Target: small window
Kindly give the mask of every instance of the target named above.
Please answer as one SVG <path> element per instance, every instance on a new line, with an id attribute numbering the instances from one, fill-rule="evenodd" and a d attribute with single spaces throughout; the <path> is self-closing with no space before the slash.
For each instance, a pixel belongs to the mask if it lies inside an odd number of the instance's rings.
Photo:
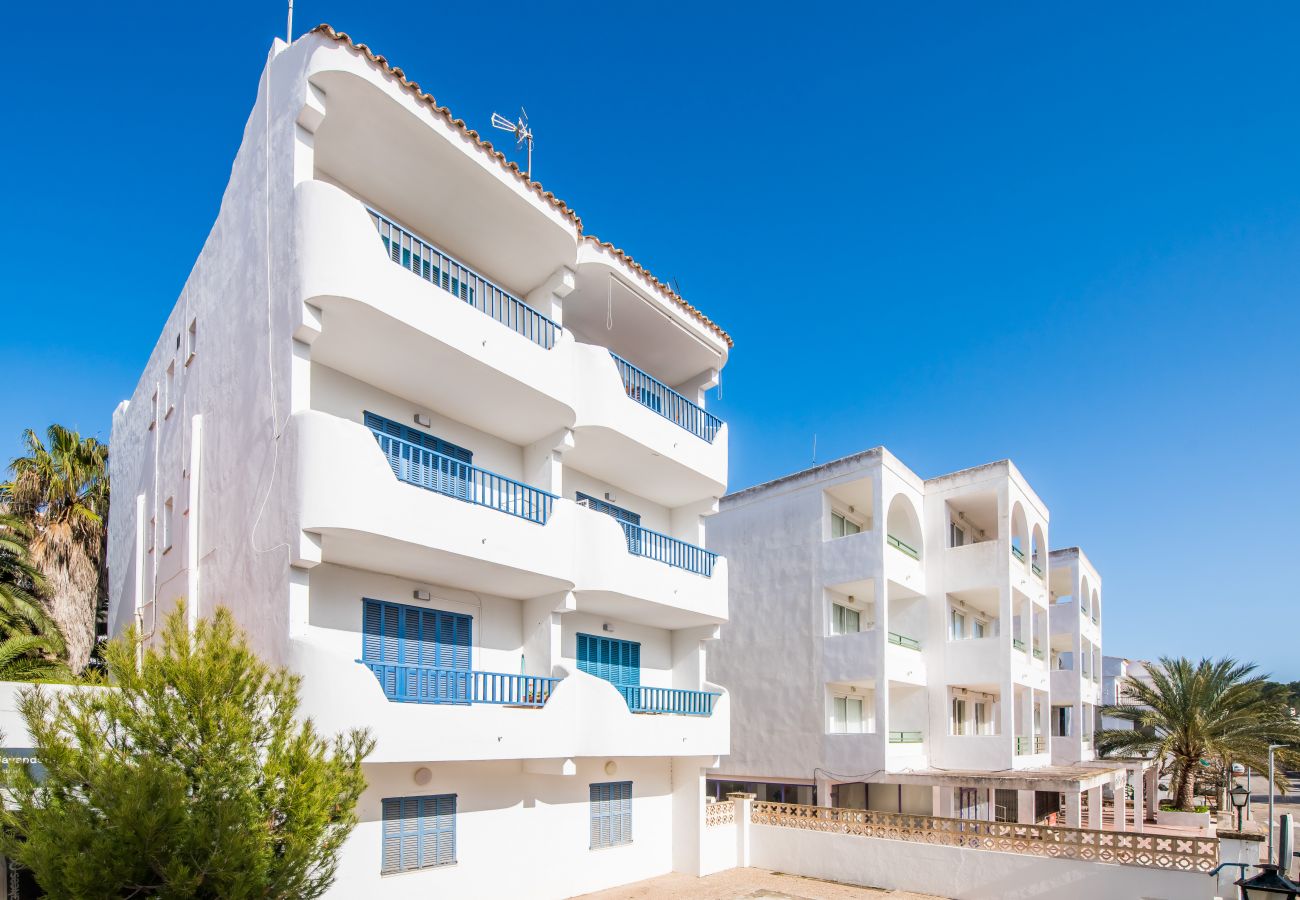
<path id="1" fill-rule="evenodd" d="M 862 697 L 833 697 L 832 733 L 865 733 L 864 711 Z"/>
<path id="2" fill-rule="evenodd" d="M 837 511 L 832 511 L 831 518 L 831 528 L 832 538 L 837 538 L 861 533 L 862 529 L 861 524 L 855 521 L 844 514 Z"/>
<path id="3" fill-rule="evenodd" d="M 955 697 L 952 702 L 952 733 L 955 735 L 962 735 L 966 734 L 966 701 Z"/>
<path id="4" fill-rule="evenodd" d="M 832 613 L 831 634 L 838 635 L 856 633 L 860 631 L 860 614 L 858 610 L 848 608 L 837 603 L 832 603 Z"/>
<path id="5" fill-rule="evenodd" d="M 974 713 L 974 725 L 975 733 L 982 735 L 988 733 L 987 703 L 980 701 L 974 703 L 973 709 Z"/>
<path id="6" fill-rule="evenodd" d="M 165 410 L 163 416 L 164 419 L 169 418 L 174 409 L 175 397 L 175 361 L 173 360 L 167 368 L 165 384 L 164 403 Z"/>
<path id="7" fill-rule="evenodd" d="M 950 523 L 950 545 L 953 547 L 959 547 L 964 545 L 965 541 L 965 531 L 955 523 Z"/>
<path id="8" fill-rule="evenodd" d="M 456 860 L 456 794 L 432 796 L 388 798 L 382 799 L 382 859 L 381 874 L 454 864 Z"/>
<path id="9" fill-rule="evenodd" d="M 631 800 L 632 782 L 626 781 L 590 784 L 590 848 L 597 849 L 632 843 L 632 804 Z"/>
<path id="10" fill-rule="evenodd" d="M 170 497 L 165 501 L 163 516 L 162 527 L 162 537 L 163 553 L 167 553 L 172 548 L 174 499 Z"/>
<path id="11" fill-rule="evenodd" d="M 190 322 L 187 333 L 187 350 L 185 364 L 187 366 L 192 362 L 195 357 L 197 350 L 197 318 Z"/>
<path id="12" fill-rule="evenodd" d="M 962 640 L 965 636 L 965 630 L 966 618 L 965 614 L 955 608 L 950 610 L 950 640 Z"/>
<path id="13" fill-rule="evenodd" d="M 971 634 L 972 638 L 983 638 L 985 635 L 985 622 L 979 619 L 976 619 L 972 621 Z"/>

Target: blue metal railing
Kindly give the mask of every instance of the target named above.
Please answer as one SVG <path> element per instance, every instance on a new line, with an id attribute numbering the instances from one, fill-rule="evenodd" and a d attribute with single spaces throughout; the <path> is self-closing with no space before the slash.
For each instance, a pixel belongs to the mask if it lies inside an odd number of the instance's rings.
<path id="1" fill-rule="evenodd" d="M 539 707 L 544 705 L 561 679 L 527 675 L 516 675 L 469 670 L 381 663 L 357 659 L 373 672 L 388 698 L 393 701 L 438 704 L 486 704 Z"/>
<path id="2" fill-rule="evenodd" d="M 540 524 L 547 524 L 556 497 L 548 492 L 443 455 L 381 432 L 372 430 L 396 477 L 401 481 L 478 505 L 484 506 Z"/>
<path id="3" fill-rule="evenodd" d="M 629 553 L 651 559 L 707 577 L 711 577 L 718 554 L 700 547 L 633 523 L 617 520 L 624 531 Z"/>
<path id="4" fill-rule="evenodd" d="M 378 230 L 389 258 L 409 271 L 440 287 L 531 341 L 548 350 L 554 346 L 561 327 L 555 322 L 478 273 L 373 209 L 366 207 Z"/>
<path id="5" fill-rule="evenodd" d="M 722 424 L 721 420 L 611 351 L 625 389 L 629 397 L 661 415 L 693 434 L 711 443 Z"/>
<path id="6" fill-rule="evenodd" d="M 711 692 L 630 685 L 615 685 L 626 701 L 630 711 L 634 713 L 648 713 L 705 716 L 711 715 L 715 701 L 719 694 Z"/>

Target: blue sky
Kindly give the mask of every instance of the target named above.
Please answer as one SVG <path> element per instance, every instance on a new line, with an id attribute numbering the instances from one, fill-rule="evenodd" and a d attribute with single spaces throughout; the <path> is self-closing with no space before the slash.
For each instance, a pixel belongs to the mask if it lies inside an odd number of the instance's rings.
<path id="1" fill-rule="evenodd" d="M 626 248 L 731 331 L 737 345 L 713 408 L 731 423 L 733 488 L 809 465 L 815 434 L 819 462 L 883 443 L 924 477 L 1011 456 L 1052 509 L 1052 546 L 1082 545 L 1103 573 L 1108 654 L 1237 655 L 1289 679 L 1300 677 L 1290 635 L 1299 592 L 1286 560 L 1295 559 L 1300 328 L 1300 121 L 1295 114 L 1300 6 L 1273 4 L 920 5 L 484 4 L 391 5 L 299 0 L 298 32 L 326 20 L 384 54 L 475 128 L 526 104 L 538 137 L 534 168 L 542 183 L 577 208 L 589 231 Z M 219 5 L 21 4 L 8 12 L 9 49 L 0 63 L 5 90 L 3 323 L 0 351 L 11 372 L 0 410 L 0 455 L 13 456 L 21 428 L 59 421 L 106 438 L 113 406 L 128 394 L 213 220 L 271 38 L 285 27 L 281 4 L 237 1 Z"/>

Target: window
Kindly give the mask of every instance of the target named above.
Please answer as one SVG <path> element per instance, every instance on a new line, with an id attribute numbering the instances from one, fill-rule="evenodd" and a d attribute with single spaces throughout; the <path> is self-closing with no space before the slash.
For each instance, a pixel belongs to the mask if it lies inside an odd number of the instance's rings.
<path id="1" fill-rule="evenodd" d="M 362 660 L 376 676 L 388 697 L 397 700 L 433 703 L 466 703 L 470 701 L 470 680 L 472 619 L 468 615 L 366 599 L 363 603 L 363 637 Z"/>
<path id="2" fill-rule="evenodd" d="M 590 784 L 590 848 L 595 849 L 632 843 L 632 824 L 631 781 L 600 783 Z"/>
<path id="3" fill-rule="evenodd" d="M 832 699 L 832 720 L 831 729 L 832 733 L 866 733 L 862 698 L 839 696 Z"/>
<path id="4" fill-rule="evenodd" d="M 831 634 L 838 635 L 856 633 L 860 631 L 860 614 L 858 610 L 848 608 L 837 603 L 832 603 L 832 611 Z"/>
<path id="5" fill-rule="evenodd" d="M 954 608 L 950 610 L 950 629 L 949 640 L 961 640 L 965 635 L 965 627 L 966 619 L 965 614 Z"/>
<path id="6" fill-rule="evenodd" d="M 162 537 L 163 553 L 167 553 L 172 548 L 174 499 L 170 497 L 165 501 L 162 525 Z"/>
<path id="7" fill-rule="evenodd" d="M 603 679 L 623 688 L 640 686 L 640 643 L 593 635 L 578 633 L 577 638 L 577 662 L 579 670 Z M 623 691 L 626 697 L 630 692 Z"/>
<path id="8" fill-rule="evenodd" d="M 837 538 L 861 533 L 862 529 L 861 524 L 855 521 L 844 514 L 837 511 L 832 511 L 831 518 L 831 532 L 832 538 Z"/>
<path id="9" fill-rule="evenodd" d="M 1054 707 L 1053 726 L 1052 736 L 1064 737 L 1071 735 L 1071 721 L 1072 707 L 1066 706 Z"/>
<path id="10" fill-rule="evenodd" d="M 985 622 L 979 619 L 972 620 L 971 634 L 972 638 L 983 638 L 985 635 Z"/>
<path id="11" fill-rule="evenodd" d="M 965 542 L 965 531 L 955 523 L 950 523 L 950 546 L 955 547 L 963 546 Z"/>
<path id="12" fill-rule="evenodd" d="M 966 734 L 966 701 L 955 697 L 952 702 L 952 733 L 955 735 L 962 735 Z"/>
<path id="13" fill-rule="evenodd" d="M 158 418 L 159 402 L 159 395 L 157 391 L 155 391 L 152 397 L 151 406 L 151 416 L 149 425 L 149 429 L 153 430 L 156 426 Z"/>
<path id="14" fill-rule="evenodd" d="M 988 734 L 987 704 L 981 700 L 974 703 L 974 729 L 976 734 Z"/>
<path id="15" fill-rule="evenodd" d="M 166 372 L 164 404 L 165 410 L 163 415 L 164 419 L 169 418 L 174 409 L 175 399 L 175 361 L 173 360 L 169 365 Z"/>
<path id="16" fill-rule="evenodd" d="M 456 860 L 456 794 L 431 796 L 390 798 L 382 799 L 382 861 L 381 874 L 454 864 Z"/>
<path id="17" fill-rule="evenodd" d="M 186 367 L 194 360 L 197 350 L 197 320 L 195 319 L 190 322 L 187 333 L 187 353 L 185 361 Z"/>

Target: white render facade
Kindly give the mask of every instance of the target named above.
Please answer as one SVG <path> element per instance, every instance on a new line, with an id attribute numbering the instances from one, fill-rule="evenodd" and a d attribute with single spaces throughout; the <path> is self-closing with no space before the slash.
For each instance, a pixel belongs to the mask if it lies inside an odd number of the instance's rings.
<path id="1" fill-rule="evenodd" d="M 710 525 L 709 546 L 728 557 L 732 574 L 732 619 L 708 652 L 710 673 L 731 687 L 733 748 L 710 779 L 713 791 L 756 790 L 761 798 L 931 815 L 1080 824 L 1083 805 L 1100 810 L 1103 794 L 1118 790 L 1128 777 L 1121 764 L 1095 762 L 1091 744 L 1101 658 L 1100 624 L 1090 616 L 1100 603 L 1100 579 L 1082 551 L 1048 552 L 1049 510 L 1013 464 L 1004 461 L 923 480 L 884 448 L 876 448 L 728 495 Z M 1130 808 L 1115 827 L 1142 824 Z"/>
<path id="2" fill-rule="evenodd" d="M 705 770 L 729 749 L 730 696 L 704 672 L 704 648 L 728 617 L 728 561 L 704 548 L 704 521 L 726 489 L 728 429 L 702 407 L 729 354 L 730 338 L 618 250 L 584 235 L 576 215 L 521 175 L 384 60 L 325 27 L 271 52 L 215 224 L 131 398 L 113 415 L 111 471 L 116 497 L 109 526 L 110 633 L 138 624 L 149 642 L 162 618 L 184 597 L 192 619 L 230 607 L 262 657 L 302 675 L 303 711 L 326 733 L 365 725 L 376 737 L 357 827 L 345 848 L 332 896 L 564 897 L 678 870 L 697 872 Z"/>

